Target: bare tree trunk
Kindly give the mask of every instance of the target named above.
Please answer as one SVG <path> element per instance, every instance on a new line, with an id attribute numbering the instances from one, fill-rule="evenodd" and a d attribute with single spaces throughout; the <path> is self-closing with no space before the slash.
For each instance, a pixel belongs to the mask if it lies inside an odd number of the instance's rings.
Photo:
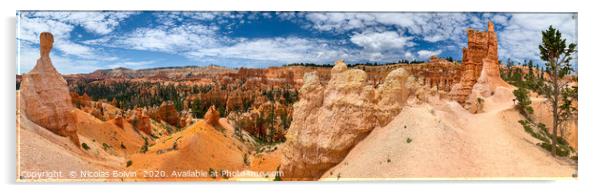
<path id="1" fill-rule="evenodd" d="M 552 145 L 551 152 L 554 157 L 556 156 L 556 152 L 557 136 L 558 120 L 558 116 L 557 105 L 555 101 L 552 105 L 553 105 L 553 123 L 552 140 Z"/>
<path id="2" fill-rule="evenodd" d="M 551 152 L 554 158 L 556 155 L 557 133 L 559 120 L 558 107 L 559 88 L 558 83 L 558 64 L 553 64 L 554 66 L 553 71 L 554 69 L 553 84 L 552 102 L 553 118 L 553 122 L 552 139 L 552 143 Z"/>

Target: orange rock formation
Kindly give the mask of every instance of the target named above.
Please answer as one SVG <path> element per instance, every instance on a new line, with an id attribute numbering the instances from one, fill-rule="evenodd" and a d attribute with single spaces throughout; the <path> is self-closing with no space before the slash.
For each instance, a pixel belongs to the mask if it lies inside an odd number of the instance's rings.
<path id="1" fill-rule="evenodd" d="M 73 142 L 78 143 L 78 140 L 76 128 L 67 126 L 72 120 L 70 111 L 74 108 L 69 94 L 69 90 L 66 82 L 61 75 L 53 66 L 49 54 L 51 50 L 54 39 L 52 34 L 47 32 L 40 33 L 40 57 L 37 61 L 36 66 L 29 72 L 23 75 L 23 79 L 21 84 L 20 93 L 21 98 L 19 107 L 23 114 L 35 123 L 49 130 L 58 135 L 70 137 Z"/>
<path id="2" fill-rule="evenodd" d="M 210 125 L 215 126 L 219 125 L 219 121 L 220 115 L 218 111 L 216 109 L 214 105 L 209 108 L 204 116 L 205 122 Z"/>
<path id="3" fill-rule="evenodd" d="M 294 105 L 293 120 L 286 137 L 287 141 L 282 149 L 284 158 L 282 164 L 283 178 L 295 180 L 309 180 L 318 178 L 329 168 L 339 163 L 352 148 L 376 127 L 385 125 L 398 113 L 405 104 L 409 92 L 406 87 L 405 82 L 409 75 L 402 67 L 393 71 L 385 78 L 383 85 L 376 89 L 367 83 L 367 73 L 358 69 L 348 69 L 345 63 L 337 61 L 335 66 L 331 69 L 331 80 L 323 87 L 316 73 L 306 73 L 304 79 L 304 84 L 300 91 L 301 99 Z"/>
<path id="4" fill-rule="evenodd" d="M 463 48 L 462 71 L 460 82 L 453 86 L 451 93 L 452 98 L 460 103 L 464 103 L 472 92 L 473 87 L 477 82 L 484 67 L 490 77 L 499 77 L 498 48 L 497 36 L 494 29 L 494 24 L 490 21 L 488 24 L 488 30 L 482 32 L 471 29 L 468 29 L 468 47 Z"/>

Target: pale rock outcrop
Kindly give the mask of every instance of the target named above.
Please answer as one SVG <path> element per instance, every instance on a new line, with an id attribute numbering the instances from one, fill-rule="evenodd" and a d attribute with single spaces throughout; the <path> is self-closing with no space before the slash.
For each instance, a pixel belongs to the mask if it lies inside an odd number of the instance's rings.
<path id="1" fill-rule="evenodd" d="M 22 112 L 31 121 L 49 130 L 58 135 L 69 137 L 75 143 L 79 143 L 76 128 L 68 126 L 73 120 L 71 112 L 74 108 L 72 104 L 67 83 L 61 75 L 53 66 L 49 54 L 51 50 L 54 39 L 52 34 L 47 32 L 40 33 L 40 57 L 37 61 L 36 66 L 29 72 L 24 74 L 20 89 L 20 102 L 19 107 Z"/>
<path id="2" fill-rule="evenodd" d="M 378 96 L 378 103 L 379 110 L 377 118 L 380 126 L 383 126 L 390 122 L 393 117 L 398 114 L 403 106 L 406 102 L 410 93 L 409 87 L 414 83 L 410 81 L 406 81 L 410 74 L 403 69 L 399 68 L 389 73 L 382 84 L 381 84 L 377 90 Z"/>
<path id="3" fill-rule="evenodd" d="M 510 85 L 501 78 L 499 71 L 499 66 L 498 61 L 494 61 L 490 59 L 483 59 L 483 67 L 479 77 L 477 81 L 474 85 L 470 94 L 465 102 L 471 112 L 478 113 L 482 111 L 483 107 L 483 99 L 496 94 L 496 90 L 499 90 L 498 87 L 503 88 L 512 88 L 512 86 Z"/>
<path id="4" fill-rule="evenodd" d="M 406 88 L 406 80 L 409 74 L 403 69 L 397 69 L 389 74 L 382 85 L 377 89 L 367 83 L 367 75 L 364 71 L 357 69 L 347 69 L 345 62 L 337 61 L 331 72 L 331 78 L 326 86 L 322 86 L 317 73 L 305 73 L 304 78 L 304 84 L 300 90 L 300 100 L 294 104 L 293 121 L 287 133 L 287 140 L 283 147 L 284 156 L 281 167 L 284 179 L 307 180 L 319 178 L 326 170 L 340 162 L 352 148 L 376 127 L 386 125 L 395 114 L 399 113 L 404 104 L 409 92 Z"/>

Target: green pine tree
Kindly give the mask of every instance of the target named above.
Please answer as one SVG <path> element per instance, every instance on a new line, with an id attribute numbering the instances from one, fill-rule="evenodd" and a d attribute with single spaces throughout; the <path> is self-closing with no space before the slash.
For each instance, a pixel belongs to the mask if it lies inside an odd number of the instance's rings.
<path id="1" fill-rule="evenodd" d="M 551 151 L 553 156 L 556 156 L 556 149 L 558 128 L 562 121 L 561 116 L 565 110 L 559 108 L 563 101 L 562 93 L 566 93 L 569 88 L 567 84 L 569 82 L 562 80 L 565 76 L 570 74 L 573 70 L 572 66 L 570 63 L 573 54 L 577 51 L 575 42 L 567 45 L 566 40 L 562 38 L 560 31 L 550 26 L 548 29 L 542 32 L 542 42 L 539 46 L 540 54 L 541 59 L 546 62 L 545 65 L 550 76 L 549 80 L 545 80 L 544 89 L 544 94 L 551 103 L 552 107 L 553 120 L 552 135 L 552 144 Z"/>

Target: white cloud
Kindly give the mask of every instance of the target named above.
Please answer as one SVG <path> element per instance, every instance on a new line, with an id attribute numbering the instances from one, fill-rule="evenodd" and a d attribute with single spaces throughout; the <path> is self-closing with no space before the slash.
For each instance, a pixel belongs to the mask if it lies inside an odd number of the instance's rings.
<path id="1" fill-rule="evenodd" d="M 53 64 L 58 71 L 63 74 L 70 74 L 86 72 L 91 72 L 97 69 L 102 68 L 107 68 L 102 66 L 99 60 L 89 59 L 76 59 L 72 57 L 60 55 L 53 52 L 50 53 L 51 60 Z M 18 60 L 17 74 L 21 74 L 29 72 L 36 64 L 37 60 L 39 57 L 39 48 L 28 43 L 22 43 L 17 56 Z"/>
<path id="2" fill-rule="evenodd" d="M 404 55 L 404 59 L 407 60 L 414 60 L 415 58 L 414 56 L 411 52 L 407 51 L 409 52 L 405 52 Z"/>
<path id="3" fill-rule="evenodd" d="M 431 57 L 432 56 L 436 56 L 440 54 L 441 54 L 442 51 L 440 50 L 431 51 L 429 50 L 421 50 L 417 52 L 418 56 L 419 59 L 424 60 L 425 60 Z"/>
<path id="4" fill-rule="evenodd" d="M 331 46 L 325 41 L 317 39 L 309 39 L 292 37 L 286 38 L 274 38 L 256 39 L 248 40 L 244 39 L 231 45 L 226 45 L 220 47 L 205 49 L 200 49 L 187 53 L 189 57 L 201 60 L 207 58 L 230 58 L 252 60 L 271 62 L 273 64 L 281 64 L 299 62 L 329 63 L 340 57 L 346 56 L 344 48 Z"/>
<path id="5" fill-rule="evenodd" d="M 90 32 L 103 35 L 112 32 L 119 24 L 123 20 L 136 12 L 116 12 L 94 11 L 90 12 L 86 11 L 32 11 L 30 12 L 23 12 L 27 17 L 36 18 L 42 18 L 47 21 L 48 20 L 57 20 L 69 24 L 74 25 L 78 25 Z"/>
<path id="6" fill-rule="evenodd" d="M 157 61 L 127 61 L 123 62 L 120 62 L 111 64 L 107 67 L 111 68 L 126 67 L 124 68 L 138 69 L 147 67 L 149 64 L 153 64 Z"/>
<path id="7" fill-rule="evenodd" d="M 221 45 L 220 39 L 214 32 L 218 29 L 210 26 L 196 25 L 181 25 L 176 27 L 139 28 L 131 33 L 112 36 L 94 40 L 86 41 L 86 43 L 111 47 L 116 47 L 129 49 L 153 51 L 158 51 L 170 53 L 176 53 L 184 51 L 207 48 L 216 47 Z"/>
<path id="8" fill-rule="evenodd" d="M 88 31 L 102 35 L 109 33 L 115 29 L 119 22 L 131 15 L 133 12 L 91 12 L 47 11 L 24 11 L 18 13 L 18 31 L 17 38 L 24 44 L 38 44 L 39 40 L 39 34 L 42 32 L 51 32 L 55 38 L 54 47 L 58 50 L 67 55 L 84 59 L 109 60 L 115 59 L 110 57 L 106 57 L 101 51 L 89 46 L 71 41 L 71 33 L 76 26 L 80 26 Z"/>
<path id="9" fill-rule="evenodd" d="M 505 59 L 510 58 L 515 61 L 532 60 L 541 64 L 542 62 L 539 57 L 539 53 L 538 46 L 541 42 L 541 32 L 545 30 L 551 25 L 562 33 L 563 37 L 567 39 L 567 43 L 577 43 L 577 24 L 576 15 L 572 14 L 518 14 L 512 14 L 507 24 L 502 31 L 498 31 L 499 47 L 499 57 L 505 61 Z"/>
<path id="10" fill-rule="evenodd" d="M 437 49 L 453 47 L 458 50 L 466 45 L 466 29 L 470 27 L 479 30 L 486 30 L 488 20 L 493 21 L 497 27 L 499 43 L 499 58 L 511 58 L 519 61 L 532 59 L 539 62 L 539 55 L 537 47 L 541 40 L 541 32 L 551 25 L 560 30 L 568 42 L 577 42 L 576 14 L 561 14 L 547 13 L 543 14 L 519 13 L 506 14 L 502 13 L 485 13 L 481 15 L 466 13 L 333 13 L 328 13 L 310 13 L 305 16 L 310 23 L 307 27 L 320 31 L 329 31 L 337 33 L 352 32 L 360 34 L 370 31 L 378 31 L 385 26 L 392 26 L 398 30 L 403 30 L 411 37 L 414 42 L 421 40 L 426 42 L 437 43 L 433 49 Z M 369 50 L 375 50 L 379 44 L 365 44 L 359 45 Z M 366 57 L 375 54 L 371 51 Z M 352 43 L 359 43 L 351 39 Z M 397 53 L 384 54 L 384 55 L 397 54 Z"/>
<path id="11" fill-rule="evenodd" d="M 135 29 L 125 33 L 112 33 L 132 12 L 20 12 L 18 39 L 34 48 L 37 43 L 40 31 L 51 31 L 55 36 L 55 48 L 60 52 L 52 52 L 61 56 L 60 61 L 68 63 L 81 59 L 85 64 L 81 68 L 89 67 L 118 60 L 126 62 L 109 63 L 112 67 L 121 66 L 136 68 L 148 65 L 148 61 L 142 61 L 122 59 L 106 54 L 103 49 L 114 48 L 161 52 L 180 55 L 201 62 L 229 63 L 278 64 L 298 62 L 330 63 L 338 59 L 344 59 L 350 62 L 384 62 L 405 59 L 411 60 L 415 59 L 426 60 L 431 56 L 446 53 L 461 54 L 461 47 L 466 46 L 466 29 L 470 27 L 479 30 L 485 30 L 488 20 L 495 21 L 499 42 L 499 55 L 502 60 L 509 57 L 516 60 L 530 59 L 539 60 L 537 45 L 541 42 L 541 31 L 552 25 L 559 29 L 569 42 L 577 42 L 576 15 L 570 14 L 530 14 L 516 13 L 510 14 L 488 13 L 479 14 L 465 13 L 392 13 L 278 12 L 273 19 L 288 20 L 314 32 L 343 37 L 334 39 L 306 37 L 301 33 L 295 36 L 279 36 L 267 38 L 251 38 L 231 37 L 227 34 L 235 29 L 240 22 L 255 22 L 257 18 L 273 18 L 269 12 L 260 12 L 249 14 L 238 12 L 157 12 L 153 13 L 157 18 L 154 25 Z M 71 40 L 70 33 L 78 26 L 96 35 L 98 39 L 76 42 Z M 24 54 L 35 56 L 39 55 L 37 49 L 30 49 L 31 53 Z M 75 64 L 71 69 L 80 67 Z"/>
<path id="12" fill-rule="evenodd" d="M 84 58 L 95 58 L 96 56 L 92 48 L 68 41 L 59 41 L 53 46 L 56 48 L 64 52 L 65 54 L 72 55 Z"/>
<path id="13" fill-rule="evenodd" d="M 350 37 L 350 41 L 355 44 L 362 48 L 361 52 L 357 53 L 357 59 L 362 60 L 366 60 L 370 61 L 381 62 L 384 60 L 398 60 L 402 54 L 405 49 L 416 45 L 411 41 L 413 37 L 406 37 L 402 34 L 398 32 L 394 31 L 386 31 L 384 32 L 366 32 L 355 34 Z"/>
<path id="14" fill-rule="evenodd" d="M 69 39 L 69 33 L 73 30 L 73 26 L 65 23 L 53 20 L 49 20 L 42 18 L 32 18 L 21 15 L 20 16 L 17 22 L 18 27 L 17 38 L 23 40 L 30 42 L 39 42 L 39 34 L 42 32 L 50 32 L 54 35 L 55 39 Z"/>
<path id="15" fill-rule="evenodd" d="M 385 32 L 370 32 L 355 34 L 351 36 L 350 41 L 355 44 L 369 51 L 381 51 L 393 49 L 402 49 L 406 47 L 410 47 L 414 45 L 411 37 L 406 37 L 399 33 L 394 31 L 387 31 Z"/>
<path id="16" fill-rule="evenodd" d="M 381 28 L 384 26 L 393 26 L 400 30 L 404 30 L 414 36 L 419 37 L 428 42 L 437 42 L 447 40 L 451 40 L 456 41 L 461 39 L 467 25 L 474 21 L 464 13 L 342 13 L 330 12 L 328 13 L 310 13 L 305 16 L 311 24 L 309 27 L 321 31 L 332 31 L 337 33 L 341 33 L 349 31 L 357 31 L 362 32 L 368 30 L 373 30 Z"/>

